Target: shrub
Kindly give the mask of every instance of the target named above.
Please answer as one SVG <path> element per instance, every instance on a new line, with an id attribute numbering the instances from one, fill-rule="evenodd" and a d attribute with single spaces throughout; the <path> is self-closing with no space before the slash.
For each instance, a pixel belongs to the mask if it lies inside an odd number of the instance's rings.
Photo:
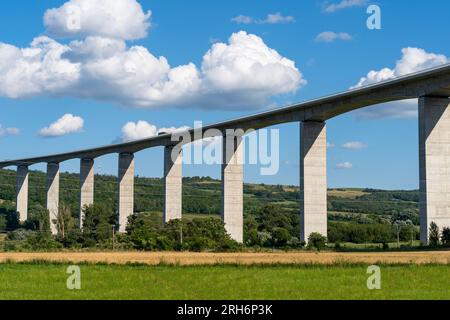
<path id="1" fill-rule="evenodd" d="M 440 239 L 440 235 L 439 228 L 435 222 L 431 222 L 429 229 L 429 245 L 433 247 L 437 247 L 439 245 Z"/>
<path id="2" fill-rule="evenodd" d="M 286 246 L 291 237 L 289 233 L 289 231 L 284 228 L 275 227 L 272 232 L 272 244 L 276 247 L 282 247 Z"/>
<path id="3" fill-rule="evenodd" d="M 308 241 L 308 245 L 310 248 L 314 248 L 318 250 L 319 251 L 323 250 L 326 246 L 327 240 L 327 238 L 319 233 L 313 233 L 309 236 Z"/>
<path id="4" fill-rule="evenodd" d="M 449 247 L 450 245 L 450 227 L 445 227 L 442 232 L 442 236 L 441 239 L 444 246 Z"/>

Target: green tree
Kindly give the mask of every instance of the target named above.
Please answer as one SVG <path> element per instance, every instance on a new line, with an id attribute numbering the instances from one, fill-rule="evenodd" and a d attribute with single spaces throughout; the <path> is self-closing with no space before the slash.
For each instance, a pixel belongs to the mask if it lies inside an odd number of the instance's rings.
<path id="1" fill-rule="evenodd" d="M 110 207 L 104 204 L 100 203 L 95 203 L 94 205 L 87 206 L 83 209 L 84 213 L 83 232 L 83 236 L 85 240 L 85 246 L 93 246 L 96 244 L 103 243 L 111 239 L 112 239 L 112 225 L 116 225 L 116 218 L 114 213 Z"/>
<path id="2" fill-rule="evenodd" d="M 441 239 L 444 246 L 449 247 L 450 245 L 450 227 L 445 227 L 444 229 L 443 227 L 442 235 Z"/>
<path id="3" fill-rule="evenodd" d="M 433 247 L 437 247 L 439 245 L 440 239 L 440 233 L 439 228 L 435 222 L 431 222 L 429 229 L 429 245 Z"/>
<path id="4" fill-rule="evenodd" d="M 276 247 L 282 247 L 286 246 L 291 237 L 288 231 L 284 228 L 279 228 L 277 227 L 273 229 L 272 233 L 272 237 L 273 245 Z"/>
<path id="5" fill-rule="evenodd" d="M 310 248 L 314 248 L 318 250 L 319 251 L 323 250 L 326 247 L 327 239 L 326 237 L 319 233 L 311 233 L 308 239 L 308 245 Z"/>
<path id="6" fill-rule="evenodd" d="M 59 207 L 57 218 L 55 222 L 56 222 L 56 227 L 58 235 L 59 238 L 64 239 L 65 239 L 66 235 L 72 230 L 75 224 L 71 216 L 71 212 L 70 207 L 68 207 L 65 203 L 61 203 Z"/>

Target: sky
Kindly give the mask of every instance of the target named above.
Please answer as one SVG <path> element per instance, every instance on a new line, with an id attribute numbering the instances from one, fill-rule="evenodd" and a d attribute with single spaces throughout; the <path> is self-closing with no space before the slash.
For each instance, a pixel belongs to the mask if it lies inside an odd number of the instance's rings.
<path id="1" fill-rule="evenodd" d="M 193 127 L 196 120 L 209 124 L 339 92 L 446 63 L 450 54 L 446 40 L 450 24 L 447 14 L 450 10 L 450 3 L 439 0 L 424 2 L 403 0 L 389 1 L 340 0 L 264 1 L 101 0 L 35 1 L 18 0 L 0 3 L 0 159 L 14 159 L 77 150 L 145 137 L 167 128 Z M 365 187 L 389 189 L 418 189 L 418 125 L 416 101 L 404 101 L 355 111 L 327 121 L 328 149 L 328 187 Z M 280 170 L 276 175 L 262 176 L 258 165 L 245 165 L 245 182 L 299 185 L 299 123 L 291 123 L 274 128 L 280 130 Z M 163 172 L 163 149 L 157 148 L 136 153 L 136 175 L 161 178 Z M 216 165 L 184 165 L 184 176 L 220 176 L 220 167 Z M 117 174 L 117 154 L 96 159 L 96 173 Z M 374 4 L 381 8 L 381 29 L 369 30 L 367 7 Z M 61 171 L 79 172 L 79 159 L 61 163 Z M 31 169 L 44 170 L 44 165 L 34 165 Z"/>

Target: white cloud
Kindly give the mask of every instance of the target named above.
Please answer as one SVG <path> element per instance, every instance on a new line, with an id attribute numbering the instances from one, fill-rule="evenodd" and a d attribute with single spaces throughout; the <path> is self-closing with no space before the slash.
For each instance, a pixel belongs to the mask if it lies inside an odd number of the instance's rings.
<path id="1" fill-rule="evenodd" d="M 231 19 L 234 22 L 238 24 L 250 24 L 255 23 L 255 19 L 253 17 L 244 15 L 239 15 Z"/>
<path id="2" fill-rule="evenodd" d="M 59 37 L 89 36 L 93 35 L 128 40 L 133 40 L 143 38 L 147 35 L 147 31 L 150 26 L 151 11 L 144 12 L 140 4 L 135 0 L 70 0 L 60 7 L 47 10 L 44 16 L 44 24 L 49 34 Z"/>
<path id="3" fill-rule="evenodd" d="M 402 58 L 398 60 L 394 69 L 386 68 L 377 71 L 373 70 L 369 72 L 366 76 L 361 78 L 357 85 L 351 88 L 357 88 L 382 81 L 388 80 L 405 75 L 441 65 L 449 62 L 449 59 L 444 55 L 440 54 L 428 53 L 423 49 L 410 47 L 402 49 Z"/>
<path id="4" fill-rule="evenodd" d="M 284 16 L 279 12 L 275 12 L 277 13 L 268 14 L 266 18 L 264 19 L 256 19 L 250 16 L 243 15 L 239 15 L 233 18 L 232 17 L 232 21 L 238 24 L 284 24 L 291 23 L 295 22 L 295 18 L 292 16 Z"/>
<path id="5" fill-rule="evenodd" d="M 17 128 L 11 127 L 7 128 L 3 128 L 1 124 L 0 125 L 0 138 L 3 137 L 14 135 L 18 135 L 20 132 L 21 131 Z"/>
<path id="6" fill-rule="evenodd" d="M 349 162 L 342 162 L 344 163 L 340 163 L 336 164 L 336 168 L 342 170 L 348 170 L 353 168 L 353 164 Z"/>
<path id="7" fill-rule="evenodd" d="M 295 22 L 295 18 L 292 16 L 284 16 L 279 12 L 273 14 L 269 14 L 263 22 L 269 24 L 282 24 Z"/>
<path id="8" fill-rule="evenodd" d="M 0 44 L 0 95 L 12 98 L 19 98 L 40 95 L 68 96 L 120 103 L 124 105 L 147 108 L 193 106 L 228 109 L 235 108 L 259 108 L 269 104 L 272 96 L 294 92 L 306 83 L 301 72 L 297 69 L 294 62 L 282 56 L 276 51 L 268 47 L 260 37 L 242 31 L 231 35 L 228 43 L 215 43 L 205 55 L 200 68 L 192 63 L 172 68 L 165 57 L 156 57 L 143 46 L 133 46 L 128 49 L 124 40 L 92 36 L 63 45 L 47 37 L 36 38 L 29 48 L 22 49 L 6 44 Z"/>
<path id="9" fill-rule="evenodd" d="M 368 147 L 368 145 L 358 141 L 351 141 L 353 142 L 348 142 L 343 145 L 342 147 L 348 149 L 357 150 L 364 149 Z"/>
<path id="10" fill-rule="evenodd" d="M 337 11 L 353 7 L 366 5 L 368 2 L 368 0 L 342 0 L 341 2 L 326 5 L 324 11 L 328 13 L 333 13 Z"/>
<path id="11" fill-rule="evenodd" d="M 366 76 L 361 78 L 357 84 L 350 89 L 358 88 L 382 81 L 389 80 L 412 73 L 444 64 L 450 61 L 445 55 L 425 52 L 425 49 L 409 47 L 402 49 L 402 58 L 397 61 L 394 68 L 383 68 L 379 70 L 371 70 Z M 417 99 L 411 99 L 402 101 L 374 106 L 359 110 L 355 114 L 357 118 L 364 119 L 371 119 L 394 118 L 400 119 L 417 117 L 418 112 L 417 109 L 418 104 Z"/>
<path id="12" fill-rule="evenodd" d="M 330 149 L 335 147 L 335 144 L 328 142 L 327 143 L 327 148 L 329 148 Z"/>
<path id="13" fill-rule="evenodd" d="M 73 133 L 77 133 L 82 131 L 84 126 L 84 121 L 81 117 L 75 116 L 71 114 L 66 114 L 49 126 L 44 128 L 39 131 L 39 135 L 46 137 L 57 137 Z"/>
<path id="14" fill-rule="evenodd" d="M 242 31 L 231 35 L 228 44 L 222 43 L 217 43 L 204 55 L 202 66 L 203 84 L 204 94 L 215 98 L 219 105 L 237 106 L 242 105 L 263 105 L 270 96 L 292 92 L 307 83 L 293 61 L 283 57 L 276 51 L 268 47 L 260 37 Z"/>
<path id="15" fill-rule="evenodd" d="M 346 32 L 342 32 L 338 33 L 330 31 L 326 31 L 321 33 L 316 36 L 315 41 L 318 42 L 326 42 L 328 43 L 333 42 L 337 40 L 348 41 L 352 40 L 352 36 Z"/>
<path id="16" fill-rule="evenodd" d="M 125 124 L 122 128 L 122 133 L 121 138 L 118 140 L 122 142 L 127 142 L 139 140 L 154 137 L 160 134 L 167 133 L 171 133 L 188 130 L 191 128 L 186 126 L 178 128 L 173 127 L 167 128 L 162 128 L 158 129 L 155 125 L 151 124 L 146 121 L 141 120 L 136 122 L 129 122 Z"/>
<path id="17" fill-rule="evenodd" d="M 0 43 L 0 95 L 10 98 L 21 98 L 44 93 L 53 94 L 57 94 L 62 92 L 79 80 L 80 65 L 63 58 L 62 55 L 70 49 L 66 46 L 61 44 L 47 37 L 39 37 L 34 39 L 29 48 L 21 49 L 11 45 Z"/>

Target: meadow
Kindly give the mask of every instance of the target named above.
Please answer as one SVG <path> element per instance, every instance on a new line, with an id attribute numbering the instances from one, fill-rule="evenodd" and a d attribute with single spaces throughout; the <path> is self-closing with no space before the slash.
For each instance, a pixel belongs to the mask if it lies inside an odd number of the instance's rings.
<path id="1" fill-rule="evenodd" d="M 43 262 L 25 263 L 6 262 L 0 265 L 0 299 L 22 299 L 69 300 L 98 299 L 102 300 L 117 299 L 156 300 L 179 299 L 197 299 L 201 300 L 218 299 L 230 300 L 237 299 L 287 299 L 291 300 L 328 299 L 450 299 L 450 269 L 448 265 L 381 265 L 381 290 L 367 290 L 367 265 L 359 264 L 309 265 L 221 265 L 199 266 L 159 265 L 154 266 L 138 265 L 80 264 L 81 276 L 81 290 L 68 290 L 66 286 L 68 264 Z"/>

